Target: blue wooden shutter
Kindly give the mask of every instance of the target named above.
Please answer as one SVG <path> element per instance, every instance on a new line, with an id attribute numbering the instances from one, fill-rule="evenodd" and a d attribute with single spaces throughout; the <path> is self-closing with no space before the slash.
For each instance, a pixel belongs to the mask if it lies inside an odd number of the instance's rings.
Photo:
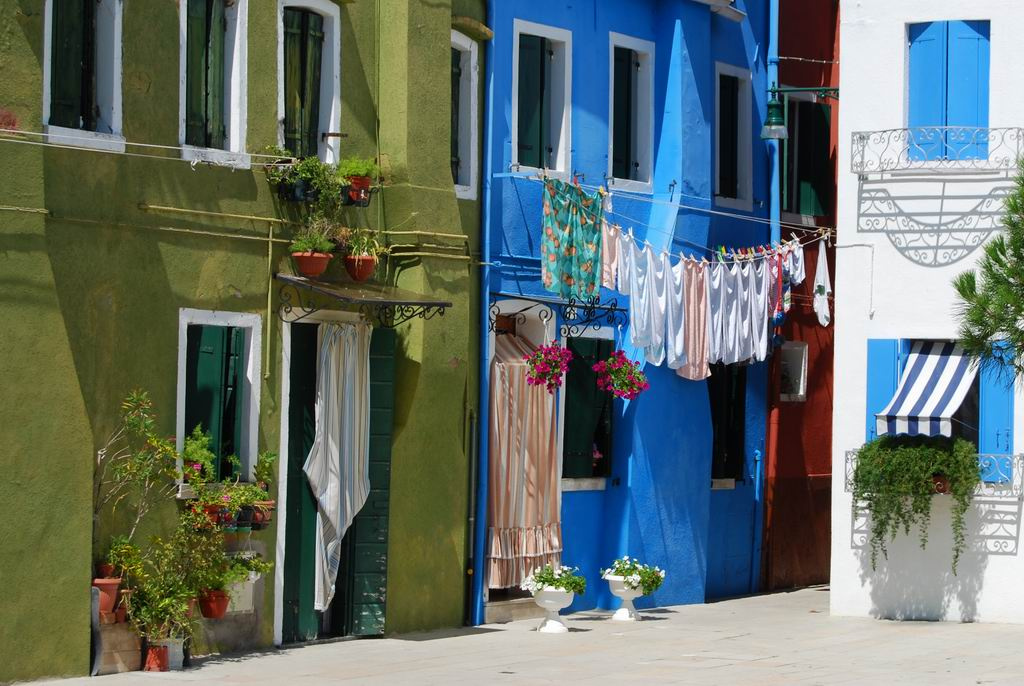
<path id="1" fill-rule="evenodd" d="M 948 34 L 946 21 L 909 25 L 909 84 L 908 127 L 910 131 L 911 143 L 909 153 L 910 159 L 917 161 L 942 159 L 945 155 L 944 136 L 932 127 L 946 127 L 947 38 Z"/>
<path id="2" fill-rule="evenodd" d="M 868 339 L 867 343 L 866 440 L 870 441 L 877 436 L 876 427 L 876 414 L 882 411 L 892 399 L 898 385 L 899 373 L 900 343 L 899 339 Z"/>
<path id="3" fill-rule="evenodd" d="M 947 156 L 955 159 L 987 158 L 987 134 L 989 98 L 989 21 L 950 21 L 948 25 L 946 100 L 946 126 L 958 127 L 947 132 L 946 139 Z"/>
<path id="4" fill-rule="evenodd" d="M 1006 455 L 1006 457 L 982 463 L 982 480 L 990 482 L 1006 482 L 1012 478 L 1011 455 L 1013 451 L 1013 434 L 1014 378 L 1012 374 L 1002 368 L 988 366 L 979 370 L 979 428 L 978 441 L 979 453 L 993 455 Z"/>

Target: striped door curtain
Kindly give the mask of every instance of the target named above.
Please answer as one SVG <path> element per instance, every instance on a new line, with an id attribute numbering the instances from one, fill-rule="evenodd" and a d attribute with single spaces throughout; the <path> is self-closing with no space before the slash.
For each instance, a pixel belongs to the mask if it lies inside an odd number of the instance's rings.
<path id="1" fill-rule="evenodd" d="M 528 367 L 523 358 L 533 352 L 533 347 L 520 338 L 508 334 L 497 336 L 491 370 L 490 416 L 488 588 L 518 587 L 531 571 L 545 564 L 559 565 L 562 550 L 560 518 L 560 477 L 562 467 L 558 449 L 556 396 L 547 392 L 545 386 L 529 386 L 526 376 Z"/>

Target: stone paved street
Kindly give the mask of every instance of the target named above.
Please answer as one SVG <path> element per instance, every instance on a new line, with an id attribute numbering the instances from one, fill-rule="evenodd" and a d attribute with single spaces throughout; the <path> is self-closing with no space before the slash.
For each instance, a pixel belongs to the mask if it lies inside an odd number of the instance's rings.
<path id="1" fill-rule="evenodd" d="M 400 684 L 585 683 L 792 684 L 1024 684 L 1024 651 L 1016 649 L 1024 640 L 1024 627 L 1010 625 L 903 622 L 828 616 L 828 589 L 815 589 L 649 611 L 643 621 L 634 625 L 610 622 L 604 614 L 586 613 L 570 616 L 571 634 L 543 635 L 533 632 L 535 621 L 375 640 L 348 641 L 206 661 L 201 667 L 183 672 L 158 674 L 137 673 L 48 683 L 121 686 L 167 682 L 263 684 L 396 683 Z"/>

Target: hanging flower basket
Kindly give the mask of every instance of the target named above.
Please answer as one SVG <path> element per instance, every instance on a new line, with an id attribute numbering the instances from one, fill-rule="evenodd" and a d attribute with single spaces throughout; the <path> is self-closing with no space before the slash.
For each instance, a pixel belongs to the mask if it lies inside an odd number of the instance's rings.
<path id="1" fill-rule="evenodd" d="M 567 348 L 553 344 L 540 346 L 530 355 L 525 355 L 523 359 L 528 363 L 527 382 L 531 385 L 545 385 L 549 393 L 553 393 L 561 386 L 564 375 L 573 356 Z"/>
<path id="2" fill-rule="evenodd" d="M 623 350 L 616 350 L 608 360 L 597 362 L 592 368 L 598 375 L 597 384 L 600 389 L 612 392 L 616 397 L 629 400 L 635 399 L 640 393 L 649 388 L 649 384 L 638 363 L 628 359 Z"/>

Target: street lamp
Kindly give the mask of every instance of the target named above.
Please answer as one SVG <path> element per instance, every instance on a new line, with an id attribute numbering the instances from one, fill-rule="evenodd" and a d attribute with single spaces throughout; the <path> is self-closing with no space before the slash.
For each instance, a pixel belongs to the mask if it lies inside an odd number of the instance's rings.
<path id="1" fill-rule="evenodd" d="M 786 126 L 783 103 L 778 96 L 778 91 L 773 83 L 773 85 L 770 91 L 771 97 L 767 104 L 767 114 L 766 119 L 761 131 L 761 138 L 764 140 L 784 140 L 788 138 L 788 127 Z"/>

